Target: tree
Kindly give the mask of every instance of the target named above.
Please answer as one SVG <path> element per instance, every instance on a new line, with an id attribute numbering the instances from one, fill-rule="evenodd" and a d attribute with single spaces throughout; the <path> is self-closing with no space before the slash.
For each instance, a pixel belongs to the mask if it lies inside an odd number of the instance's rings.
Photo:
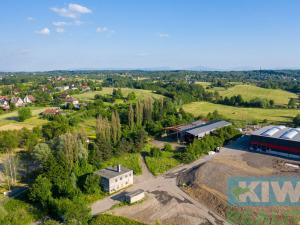
<path id="1" fill-rule="evenodd" d="M 137 126 L 141 126 L 143 121 L 143 102 L 140 100 L 139 100 L 136 105 L 135 112 L 136 120 L 136 124 Z"/>
<path id="2" fill-rule="evenodd" d="M 121 133 L 121 128 L 120 119 L 119 115 L 117 111 L 113 111 L 112 115 L 111 124 L 111 131 L 113 143 L 115 144 L 120 140 L 122 132 Z"/>
<path id="3" fill-rule="evenodd" d="M 46 207 L 51 199 L 52 199 L 52 184 L 48 178 L 44 177 L 41 175 L 39 175 L 35 181 L 30 189 L 30 192 L 29 197 L 31 201 L 40 203 L 43 207 Z"/>
<path id="4" fill-rule="evenodd" d="M 294 125 L 298 127 L 300 126 L 300 114 L 298 114 L 293 120 Z"/>
<path id="5" fill-rule="evenodd" d="M 144 102 L 144 121 L 150 121 L 152 120 L 153 106 L 153 101 L 152 97 L 149 97 L 145 99 Z"/>
<path id="6" fill-rule="evenodd" d="M 103 118 L 100 116 L 99 116 L 96 121 L 96 135 L 97 139 L 102 139 L 102 140 L 107 142 L 110 143 L 111 139 L 111 125 L 107 119 L 108 118 Z"/>
<path id="7" fill-rule="evenodd" d="M 128 124 L 131 130 L 133 130 L 135 125 L 134 118 L 134 111 L 132 105 L 132 104 L 129 105 L 128 114 Z"/>
<path id="8" fill-rule="evenodd" d="M 22 107 L 24 108 L 20 108 L 18 111 L 18 117 L 20 122 L 26 121 L 25 120 L 30 118 L 32 116 L 31 109 L 27 107 Z"/>
<path id="9" fill-rule="evenodd" d="M 7 186 L 9 190 L 10 190 L 12 186 L 16 184 L 17 180 L 17 158 L 10 153 L 9 153 L 3 163 L 4 167 L 4 174 Z"/>
<path id="10" fill-rule="evenodd" d="M 18 132 L 12 131 L 4 131 L 0 132 L 0 152 L 5 153 L 3 152 L 8 153 L 12 151 L 12 150 L 18 146 L 19 142 L 19 137 L 17 133 Z"/>
<path id="11" fill-rule="evenodd" d="M 295 98 L 291 98 L 288 103 L 288 107 L 291 108 L 295 108 L 297 103 L 297 99 Z"/>
<path id="12" fill-rule="evenodd" d="M 84 187 L 83 185 L 84 191 L 88 194 L 92 194 L 99 193 L 100 189 L 99 183 L 100 185 L 100 180 L 99 176 L 98 176 L 94 174 L 91 174 L 87 175 L 87 176 L 85 180 Z"/>
<path id="13" fill-rule="evenodd" d="M 41 165 L 45 165 L 45 164 L 51 155 L 52 155 L 51 150 L 47 144 L 45 143 L 40 143 L 35 146 L 32 153 L 33 159 L 39 163 Z"/>

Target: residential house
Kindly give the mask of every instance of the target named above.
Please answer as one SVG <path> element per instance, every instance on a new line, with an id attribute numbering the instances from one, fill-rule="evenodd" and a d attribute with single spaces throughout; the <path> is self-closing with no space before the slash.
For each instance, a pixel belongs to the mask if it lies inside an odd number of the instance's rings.
<path id="1" fill-rule="evenodd" d="M 41 113 L 43 116 L 51 116 L 60 115 L 62 112 L 60 108 L 49 108 L 45 110 L 45 111 Z"/>
<path id="2" fill-rule="evenodd" d="M 121 165 L 120 165 L 113 167 L 109 167 L 95 172 L 96 175 L 100 176 L 100 184 L 103 190 L 107 192 L 112 193 L 116 192 L 133 184 L 133 170 L 125 168 L 124 166 L 122 169 Z"/>
<path id="3" fill-rule="evenodd" d="M 34 103 L 36 99 L 35 98 L 35 97 L 31 95 L 27 95 L 26 97 L 25 95 L 24 101 L 23 99 L 24 104 L 29 104 Z"/>
<path id="4" fill-rule="evenodd" d="M 10 109 L 9 102 L 9 98 L 6 96 L 0 96 L 0 108 L 4 110 L 9 110 Z"/>
<path id="5" fill-rule="evenodd" d="M 68 104 L 73 104 L 75 106 L 79 104 L 79 101 L 75 98 L 71 96 L 67 96 L 65 99 L 65 103 Z"/>
<path id="6" fill-rule="evenodd" d="M 13 104 L 17 107 L 25 106 L 24 105 L 24 100 L 23 102 L 22 98 L 18 97 L 13 97 L 11 100 L 11 104 Z"/>

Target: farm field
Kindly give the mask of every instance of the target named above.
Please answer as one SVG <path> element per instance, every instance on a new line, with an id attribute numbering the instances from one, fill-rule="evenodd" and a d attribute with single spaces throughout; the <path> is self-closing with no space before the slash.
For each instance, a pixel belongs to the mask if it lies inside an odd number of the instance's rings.
<path id="1" fill-rule="evenodd" d="M 88 92 L 72 96 L 82 101 L 89 101 L 93 100 L 95 95 L 97 94 L 102 95 L 111 95 L 113 91 L 114 88 L 108 87 L 104 87 L 103 90 L 99 91 L 96 91 Z M 161 98 L 164 96 L 157 94 L 153 93 L 149 90 L 137 89 L 125 88 L 121 88 L 123 95 L 126 96 L 131 92 L 135 92 L 137 98 L 143 98 L 149 96 L 153 97 L 154 98 Z"/>
<path id="2" fill-rule="evenodd" d="M 31 118 L 26 120 L 23 122 L 18 122 L 17 119 L 18 114 L 17 110 L 9 113 L 1 114 L 0 117 L 0 131 L 7 130 L 18 130 L 24 128 L 32 129 L 33 127 L 40 126 L 46 123 L 48 121 L 39 118 L 38 114 L 42 112 L 48 107 L 33 107 L 31 108 L 32 112 L 32 116 Z"/>
<path id="3" fill-rule="evenodd" d="M 229 119 L 232 119 L 238 121 L 243 121 L 247 122 L 256 121 L 262 121 L 265 119 L 272 122 L 283 123 L 290 122 L 293 117 L 300 113 L 300 110 L 294 109 L 271 109 L 249 108 L 235 107 L 217 104 L 206 102 L 195 102 L 183 105 L 183 109 L 188 112 L 193 114 L 195 117 L 200 115 L 205 116 L 210 112 L 212 112 L 216 110 L 222 115 Z"/>
<path id="4" fill-rule="evenodd" d="M 287 105 L 289 101 L 290 98 L 299 98 L 296 94 L 286 91 L 278 89 L 270 89 L 262 88 L 252 85 L 248 85 L 242 84 L 244 85 L 236 85 L 226 90 L 221 90 L 220 89 L 219 94 L 224 97 L 230 97 L 236 95 L 240 95 L 246 100 L 250 100 L 257 97 L 263 99 L 274 100 L 275 104 L 278 105 Z"/>

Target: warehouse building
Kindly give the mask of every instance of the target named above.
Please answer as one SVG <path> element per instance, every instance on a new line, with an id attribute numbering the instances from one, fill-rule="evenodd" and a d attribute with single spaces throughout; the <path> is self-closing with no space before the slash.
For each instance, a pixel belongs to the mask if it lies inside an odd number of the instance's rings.
<path id="1" fill-rule="evenodd" d="M 200 139 L 214 131 L 221 128 L 232 125 L 231 124 L 231 123 L 222 120 L 214 121 L 207 121 L 199 120 L 192 123 L 185 125 L 181 125 L 173 127 L 167 128 L 168 131 L 171 132 L 169 135 L 176 135 L 178 140 L 188 142 L 190 142 L 195 139 Z"/>
<path id="2" fill-rule="evenodd" d="M 270 125 L 272 126 L 267 126 L 260 129 L 252 133 L 250 137 L 250 150 L 269 153 L 286 157 L 300 159 L 300 128 L 291 128 L 284 126 L 278 126 Z"/>

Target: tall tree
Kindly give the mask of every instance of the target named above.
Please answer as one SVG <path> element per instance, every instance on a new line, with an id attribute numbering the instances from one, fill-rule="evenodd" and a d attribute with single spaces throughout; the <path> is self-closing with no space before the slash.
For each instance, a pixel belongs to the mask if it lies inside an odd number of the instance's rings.
<path id="1" fill-rule="evenodd" d="M 96 121 L 96 135 L 97 139 L 101 139 L 102 140 L 110 143 L 111 139 L 111 126 L 107 118 L 103 118 L 100 116 L 99 116 Z"/>
<path id="2" fill-rule="evenodd" d="M 135 125 L 134 118 L 134 111 L 132 105 L 132 104 L 129 105 L 128 114 L 128 124 L 131 130 L 133 130 Z"/>
<path id="3" fill-rule="evenodd" d="M 150 121 L 152 120 L 153 106 L 153 101 L 152 97 L 149 97 L 145 99 L 144 102 L 144 106 L 143 110 L 144 114 L 144 121 L 147 122 L 145 121 Z"/>
<path id="4" fill-rule="evenodd" d="M 135 114 L 136 118 L 136 124 L 137 126 L 141 126 L 143 121 L 143 103 L 140 99 L 136 104 Z"/>
<path id="5" fill-rule="evenodd" d="M 111 132 L 113 143 L 115 144 L 120 140 L 121 136 L 121 128 L 120 119 L 119 115 L 117 111 L 113 111 L 112 115 L 111 124 Z"/>

